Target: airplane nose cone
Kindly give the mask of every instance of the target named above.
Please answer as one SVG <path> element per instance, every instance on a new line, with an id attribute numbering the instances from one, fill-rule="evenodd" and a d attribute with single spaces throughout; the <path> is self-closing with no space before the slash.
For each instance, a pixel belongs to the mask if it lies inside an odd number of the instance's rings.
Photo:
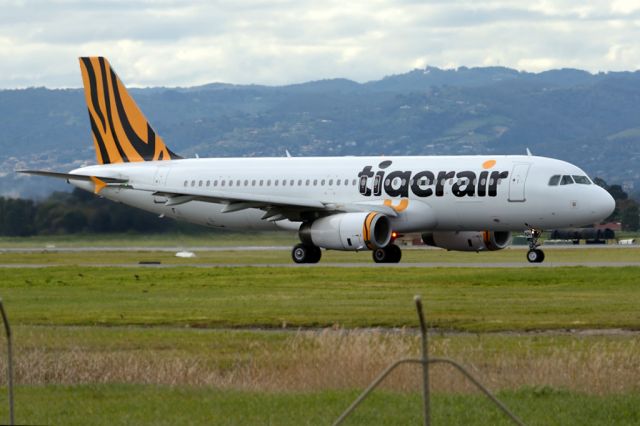
<path id="1" fill-rule="evenodd" d="M 599 219 L 597 220 L 603 220 L 608 217 L 612 214 L 616 206 L 614 198 L 604 189 L 598 187 L 598 192 L 594 198 L 592 202 L 593 209 L 592 209 Z"/>

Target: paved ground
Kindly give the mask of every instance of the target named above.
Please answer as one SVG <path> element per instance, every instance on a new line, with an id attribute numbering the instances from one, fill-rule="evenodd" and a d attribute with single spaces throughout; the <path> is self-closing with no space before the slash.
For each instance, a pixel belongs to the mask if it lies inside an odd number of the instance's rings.
<path id="1" fill-rule="evenodd" d="M 0 253 L 29 253 L 52 252 L 133 252 L 147 251 L 168 252 L 188 251 L 201 252 L 240 251 L 290 251 L 293 246 L 176 246 L 172 247 L 162 246 L 91 246 L 65 247 L 44 246 L 40 247 L 0 247 Z M 618 245 L 614 244 L 602 245 L 570 245 L 542 245 L 543 250 L 570 249 L 580 250 L 597 249 L 635 249 L 640 251 L 640 245 Z M 425 246 L 401 246 L 402 250 L 443 250 L 439 248 Z M 509 249 L 522 250 L 528 249 L 528 246 L 510 246 Z"/>
<path id="2" fill-rule="evenodd" d="M 402 263 L 396 264 L 358 263 L 339 263 L 321 262 L 317 264 L 271 263 L 212 264 L 202 263 L 176 264 L 156 264 L 118 263 L 108 264 L 82 263 L 73 265 L 79 266 L 102 267 L 115 267 L 130 268 L 134 267 L 161 268 L 191 267 L 196 268 L 232 268 L 255 267 L 280 268 L 320 268 L 325 267 L 348 268 L 436 268 L 440 267 L 447 268 L 545 268 L 581 266 L 592 267 L 611 267 L 640 266 L 640 261 L 636 262 L 547 262 L 540 264 L 533 264 L 523 261 L 524 262 L 503 263 L 499 262 L 491 263 L 453 263 L 449 262 L 431 263 Z M 46 268 L 64 266 L 70 266 L 67 264 L 0 264 L 0 268 Z"/>

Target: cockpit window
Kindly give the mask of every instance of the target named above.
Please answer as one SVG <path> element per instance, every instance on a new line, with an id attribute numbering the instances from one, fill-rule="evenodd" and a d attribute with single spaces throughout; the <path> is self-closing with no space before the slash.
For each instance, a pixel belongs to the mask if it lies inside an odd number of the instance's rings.
<path id="1" fill-rule="evenodd" d="M 561 177 L 560 175 L 553 175 L 550 179 L 548 185 L 550 186 L 554 186 L 558 185 Z"/>
<path id="2" fill-rule="evenodd" d="M 574 178 L 575 183 L 580 184 L 590 185 L 591 183 L 591 182 L 587 176 L 579 175 L 573 175 L 573 180 Z"/>
<path id="3" fill-rule="evenodd" d="M 563 185 L 573 184 L 574 182 L 571 176 L 567 175 L 563 175 L 561 180 L 560 184 Z"/>

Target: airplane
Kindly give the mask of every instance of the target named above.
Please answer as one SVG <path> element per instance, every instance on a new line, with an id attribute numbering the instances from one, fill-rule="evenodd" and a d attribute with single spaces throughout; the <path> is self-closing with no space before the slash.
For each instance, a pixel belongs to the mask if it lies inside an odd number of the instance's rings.
<path id="1" fill-rule="evenodd" d="M 105 57 L 83 57 L 79 60 L 98 165 L 81 167 L 66 173 L 22 169 L 22 173 L 65 179 L 68 183 L 103 197 L 167 217 L 216 228 L 247 230 L 286 230 L 298 233 L 300 243 L 293 247 L 291 255 L 295 263 L 317 263 L 321 257 L 321 249 L 351 251 L 370 250 L 375 263 L 398 263 L 401 259 L 401 248 L 394 242 L 399 234 L 420 233 L 426 245 L 459 251 L 490 251 L 504 249 L 510 245 L 513 232 L 525 232 L 529 246 L 526 257 L 530 263 L 541 263 L 545 256 L 540 248 L 539 237 L 543 229 L 584 226 L 603 220 L 612 213 L 616 204 L 607 191 L 597 185 L 579 168 L 565 161 L 532 155 L 527 149 L 527 155 L 309 157 L 258 158 L 183 158 L 171 151 L 147 120 Z"/>

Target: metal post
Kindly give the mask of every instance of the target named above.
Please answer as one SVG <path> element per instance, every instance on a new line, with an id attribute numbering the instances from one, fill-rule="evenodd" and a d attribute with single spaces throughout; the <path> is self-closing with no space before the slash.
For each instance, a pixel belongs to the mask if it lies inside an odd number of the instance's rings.
<path id="1" fill-rule="evenodd" d="M 0 300 L 0 311 L 2 316 L 7 339 L 8 367 L 7 365 L 8 375 L 8 385 L 9 401 L 10 425 L 15 425 L 14 412 L 13 387 L 13 376 L 12 353 L 12 348 L 11 331 L 8 319 L 3 304 L 1 297 Z"/>
<path id="2" fill-rule="evenodd" d="M 416 295 L 414 298 L 420 323 L 421 334 L 422 352 L 423 390 L 423 420 L 424 426 L 430 426 L 430 395 L 429 372 L 428 345 L 427 334 L 427 329 L 423 312 L 423 307 L 420 295 Z"/>

